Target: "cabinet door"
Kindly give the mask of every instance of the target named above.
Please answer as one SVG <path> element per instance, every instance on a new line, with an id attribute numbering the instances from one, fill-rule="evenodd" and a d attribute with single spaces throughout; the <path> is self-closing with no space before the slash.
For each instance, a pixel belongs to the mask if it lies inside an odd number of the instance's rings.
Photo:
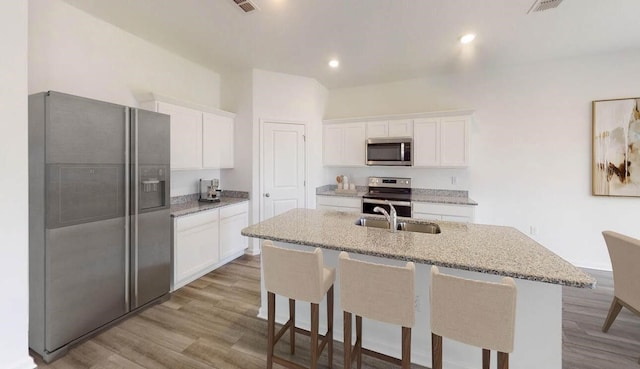
<path id="1" fill-rule="evenodd" d="M 470 119 L 469 117 L 448 117 L 441 120 L 441 152 L 440 165 L 450 167 L 464 167 L 468 166 L 468 130 Z"/>
<path id="2" fill-rule="evenodd" d="M 365 166 L 365 159 L 366 141 L 365 137 L 366 133 L 365 123 L 353 123 L 344 125 L 343 157 L 341 162 L 347 166 Z"/>
<path id="3" fill-rule="evenodd" d="M 214 210 L 178 218 L 175 221 L 174 268 L 174 286 L 179 285 L 181 280 L 182 281 L 196 275 L 202 270 L 218 262 L 219 260 L 219 227 L 218 210 Z"/>
<path id="4" fill-rule="evenodd" d="M 395 120 L 389 121 L 388 126 L 388 137 L 413 137 L 413 120 L 404 120 Z"/>
<path id="5" fill-rule="evenodd" d="M 350 209 L 356 211 L 361 211 L 362 198 L 358 197 L 325 196 L 320 195 L 316 196 L 316 200 L 317 208 L 321 209 L 338 208 L 342 210 Z"/>
<path id="6" fill-rule="evenodd" d="M 389 137 L 388 128 L 388 121 L 373 121 L 371 122 L 367 122 L 366 127 L 366 134 L 367 138 L 385 137 Z"/>
<path id="7" fill-rule="evenodd" d="M 413 133 L 414 140 L 413 141 L 414 166 L 419 167 L 428 167 L 439 166 L 440 162 L 440 136 L 439 131 L 440 123 L 438 119 L 419 119 L 414 121 Z"/>
<path id="8" fill-rule="evenodd" d="M 220 168 L 225 168 L 229 169 L 234 167 L 234 129 L 235 127 L 233 118 L 228 117 L 224 117 L 221 119 L 220 126 L 219 144 L 220 150 Z"/>
<path id="9" fill-rule="evenodd" d="M 335 166 L 340 165 L 343 156 L 344 136 L 344 128 L 338 124 L 324 126 L 323 149 L 323 162 L 325 166 Z"/>
<path id="10" fill-rule="evenodd" d="M 202 160 L 203 164 L 203 168 L 210 169 L 229 168 L 233 168 L 234 164 L 234 126 L 232 118 L 208 113 L 203 113 L 203 140 L 202 138 L 203 151 Z"/>
<path id="11" fill-rule="evenodd" d="M 418 213 L 414 212 L 412 217 L 416 219 L 426 220 L 430 220 L 434 221 L 439 220 L 443 220 L 443 219 L 442 215 L 437 214 L 425 213 Z"/>
<path id="12" fill-rule="evenodd" d="M 248 226 L 248 213 L 242 213 L 226 218 L 220 220 L 220 245 L 221 259 L 226 258 L 247 248 L 247 238 L 241 235 L 241 230 Z"/>
<path id="13" fill-rule="evenodd" d="M 198 111 L 162 102 L 158 102 L 158 112 L 171 115 L 171 121 L 170 125 L 171 129 L 170 139 L 171 149 L 171 169 L 202 169 L 202 113 Z"/>
<path id="14" fill-rule="evenodd" d="M 221 167 L 221 149 L 220 144 L 226 139 L 220 135 L 220 127 L 222 126 L 221 117 L 208 113 L 203 113 L 202 130 L 203 130 L 202 141 L 203 150 L 202 153 L 202 158 L 203 168 L 210 169 L 217 169 Z"/>

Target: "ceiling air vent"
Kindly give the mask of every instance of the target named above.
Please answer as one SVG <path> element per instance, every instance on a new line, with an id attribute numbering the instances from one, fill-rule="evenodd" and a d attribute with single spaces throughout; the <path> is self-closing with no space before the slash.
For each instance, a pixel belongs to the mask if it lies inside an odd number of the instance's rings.
<path id="1" fill-rule="evenodd" d="M 249 13 L 259 9 L 253 1 L 247 0 L 233 0 L 238 7 L 245 13 Z"/>
<path id="2" fill-rule="evenodd" d="M 527 13 L 528 14 L 529 14 L 533 12 L 537 12 L 555 8 L 558 7 L 563 0 L 536 0 L 531 7 Z"/>

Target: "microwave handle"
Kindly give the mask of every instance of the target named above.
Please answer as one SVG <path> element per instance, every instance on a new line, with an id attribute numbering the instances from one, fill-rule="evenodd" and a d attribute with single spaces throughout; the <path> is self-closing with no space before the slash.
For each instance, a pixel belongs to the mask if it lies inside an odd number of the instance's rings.
<path id="1" fill-rule="evenodd" d="M 405 161 L 405 144 L 403 141 L 400 145 L 400 161 Z"/>

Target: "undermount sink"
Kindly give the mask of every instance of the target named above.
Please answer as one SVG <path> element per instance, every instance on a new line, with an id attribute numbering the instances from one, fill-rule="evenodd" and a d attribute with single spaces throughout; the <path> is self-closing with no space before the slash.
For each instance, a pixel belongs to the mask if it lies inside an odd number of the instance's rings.
<path id="1" fill-rule="evenodd" d="M 438 234 L 442 232 L 438 224 L 432 223 L 421 223 L 399 222 L 397 226 L 398 226 L 397 230 L 404 231 L 433 234 Z M 389 229 L 389 224 L 386 220 L 380 219 L 360 218 L 356 220 L 355 225 L 368 227 L 385 229 Z"/>
<path id="2" fill-rule="evenodd" d="M 359 218 L 355 223 L 356 225 L 376 228 L 389 229 L 389 224 L 386 220 L 380 219 Z"/>
<path id="3" fill-rule="evenodd" d="M 433 234 L 438 234 L 442 232 L 438 224 L 432 223 L 414 223 L 402 222 L 398 224 L 398 228 L 403 231 L 415 232 Z"/>

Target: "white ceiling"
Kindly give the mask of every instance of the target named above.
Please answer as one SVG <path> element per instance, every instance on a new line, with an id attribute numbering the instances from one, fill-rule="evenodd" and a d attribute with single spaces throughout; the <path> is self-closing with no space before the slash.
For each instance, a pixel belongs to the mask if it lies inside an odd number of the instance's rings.
<path id="1" fill-rule="evenodd" d="M 432 73 L 454 72 L 470 68 L 489 68 L 570 57 L 640 49 L 640 0 L 564 0 L 558 8 L 526 15 L 534 0 L 253 0 L 262 10 L 247 15 L 240 11 L 231 0 L 63 0 L 68 3 L 162 47 L 221 73 L 242 68 L 256 68 L 315 78 L 329 89 L 428 76 Z M 476 41 L 465 47 L 456 40 L 467 32 L 477 33 Z M 342 65 L 336 71 L 326 66 L 331 57 L 338 57 Z"/>

